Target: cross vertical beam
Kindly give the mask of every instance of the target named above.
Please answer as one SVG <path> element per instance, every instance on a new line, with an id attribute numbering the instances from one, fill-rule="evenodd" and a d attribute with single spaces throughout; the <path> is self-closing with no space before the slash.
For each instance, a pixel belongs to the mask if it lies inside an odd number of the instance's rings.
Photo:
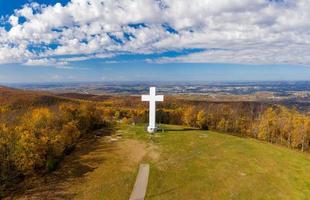
<path id="1" fill-rule="evenodd" d="M 148 129 L 147 129 L 149 133 L 153 133 L 156 132 L 156 102 L 158 101 L 162 101 L 164 100 L 164 96 L 162 95 L 156 95 L 156 88 L 154 87 L 150 87 L 150 94 L 148 95 L 142 95 L 142 101 L 148 101 L 149 103 L 149 124 Z"/>

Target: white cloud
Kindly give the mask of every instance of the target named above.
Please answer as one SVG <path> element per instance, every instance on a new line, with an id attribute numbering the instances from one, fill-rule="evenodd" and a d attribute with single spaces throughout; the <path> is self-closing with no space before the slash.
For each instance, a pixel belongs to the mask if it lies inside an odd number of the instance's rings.
<path id="1" fill-rule="evenodd" d="M 33 55 L 30 51 L 27 50 L 27 46 L 23 43 L 21 43 L 17 45 L 1 44 L 0 49 L 0 63 L 21 63 L 27 61 L 27 59 L 28 59 L 34 56 Z"/>
<path id="2" fill-rule="evenodd" d="M 52 66 L 64 68 L 66 68 L 69 66 L 63 66 L 68 64 L 69 63 L 63 60 L 60 60 L 47 58 L 43 58 L 41 59 L 30 59 L 25 62 L 24 65 L 33 66 Z"/>
<path id="3" fill-rule="evenodd" d="M 11 17 L 10 15 L 9 21 L 12 26 L 17 26 L 18 24 L 18 17 L 12 15 Z"/>
<path id="4" fill-rule="evenodd" d="M 63 69 L 70 70 L 75 68 L 71 66 L 60 65 L 56 65 L 56 68 L 61 69 Z"/>
<path id="5" fill-rule="evenodd" d="M 13 26 L 9 31 L 0 27 L 0 63 L 22 63 L 26 65 L 45 65 L 66 66 L 69 62 L 78 61 L 101 57 L 105 58 L 124 53 L 151 53 L 192 48 L 201 48 L 207 51 L 174 58 L 161 58 L 153 62 L 204 62 L 270 64 L 288 63 L 293 64 L 310 64 L 310 0 L 285 0 L 281 1 L 263 0 L 173 0 L 73 0 L 63 7 L 60 3 L 50 6 L 40 5 L 36 3 L 27 4 L 5 20 Z M 138 28 L 129 24 L 144 24 Z M 170 26 L 170 30 L 164 29 L 163 24 Z M 21 24 L 20 17 L 25 18 L 25 22 Z"/>
<path id="6" fill-rule="evenodd" d="M 300 49 L 297 51 L 291 51 L 290 47 L 288 48 L 284 47 L 280 48 L 266 47 L 267 50 L 263 49 L 250 49 L 228 50 L 211 50 L 197 53 L 193 53 L 188 55 L 171 58 L 165 57 L 155 60 L 147 60 L 148 62 L 163 63 L 172 63 L 170 62 L 179 63 L 223 63 L 246 64 L 275 64 L 310 65 L 310 55 L 306 53 L 305 55 L 302 51 L 307 51 L 307 48 L 301 47 L 296 46 L 295 48 Z M 303 62 L 297 62 L 301 60 Z"/>

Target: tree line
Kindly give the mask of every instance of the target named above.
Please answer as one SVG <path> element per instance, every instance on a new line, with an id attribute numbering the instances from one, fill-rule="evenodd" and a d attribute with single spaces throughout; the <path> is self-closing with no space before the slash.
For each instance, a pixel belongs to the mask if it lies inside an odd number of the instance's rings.
<path id="1" fill-rule="evenodd" d="M 165 102 L 157 108 L 157 123 L 167 124 L 184 125 L 204 129 L 208 129 L 243 136 L 250 137 L 269 142 L 283 145 L 303 151 L 309 151 L 310 147 L 310 117 L 293 108 L 289 108 L 284 106 L 257 102 L 210 102 L 188 101 L 183 100 L 179 101 L 173 99 Z M 104 112 L 109 118 L 128 123 L 148 123 L 148 116 L 147 105 L 136 101 L 136 98 L 125 102 L 118 101 L 113 103 L 105 104 Z"/>

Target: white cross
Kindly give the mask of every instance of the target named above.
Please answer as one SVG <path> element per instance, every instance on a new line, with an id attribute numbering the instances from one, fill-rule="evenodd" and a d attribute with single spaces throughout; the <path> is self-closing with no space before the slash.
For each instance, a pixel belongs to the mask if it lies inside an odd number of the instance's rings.
<path id="1" fill-rule="evenodd" d="M 149 133 L 152 133 L 156 132 L 156 101 L 164 101 L 164 96 L 162 95 L 157 95 L 156 97 L 156 88 L 154 87 L 150 87 L 150 95 L 142 95 L 142 101 L 149 101 L 149 125 L 147 129 Z"/>

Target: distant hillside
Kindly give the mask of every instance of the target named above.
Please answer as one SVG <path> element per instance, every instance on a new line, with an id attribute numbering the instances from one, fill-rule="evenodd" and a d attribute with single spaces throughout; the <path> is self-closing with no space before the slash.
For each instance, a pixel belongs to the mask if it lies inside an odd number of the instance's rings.
<path id="1" fill-rule="evenodd" d="M 112 95 L 99 95 L 91 94 L 87 94 L 75 93 L 71 92 L 69 93 L 63 93 L 57 94 L 57 96 L 73 99 L 87 100 L 94 101 L 102 101 L 107 100 L 113 97 Z"/>
<path id="2" fill-rule="evenodd" d="M 62 102 L 67 101 L 69 100 L 67 99 L 62 97 L 58 97 L 52 94 L 46 92 L 36 91 L 23 90 L 0 86 L 0 106 L 7 105 L 13 108 L 19 108 L 29 106 L 51 105 Z"/>

